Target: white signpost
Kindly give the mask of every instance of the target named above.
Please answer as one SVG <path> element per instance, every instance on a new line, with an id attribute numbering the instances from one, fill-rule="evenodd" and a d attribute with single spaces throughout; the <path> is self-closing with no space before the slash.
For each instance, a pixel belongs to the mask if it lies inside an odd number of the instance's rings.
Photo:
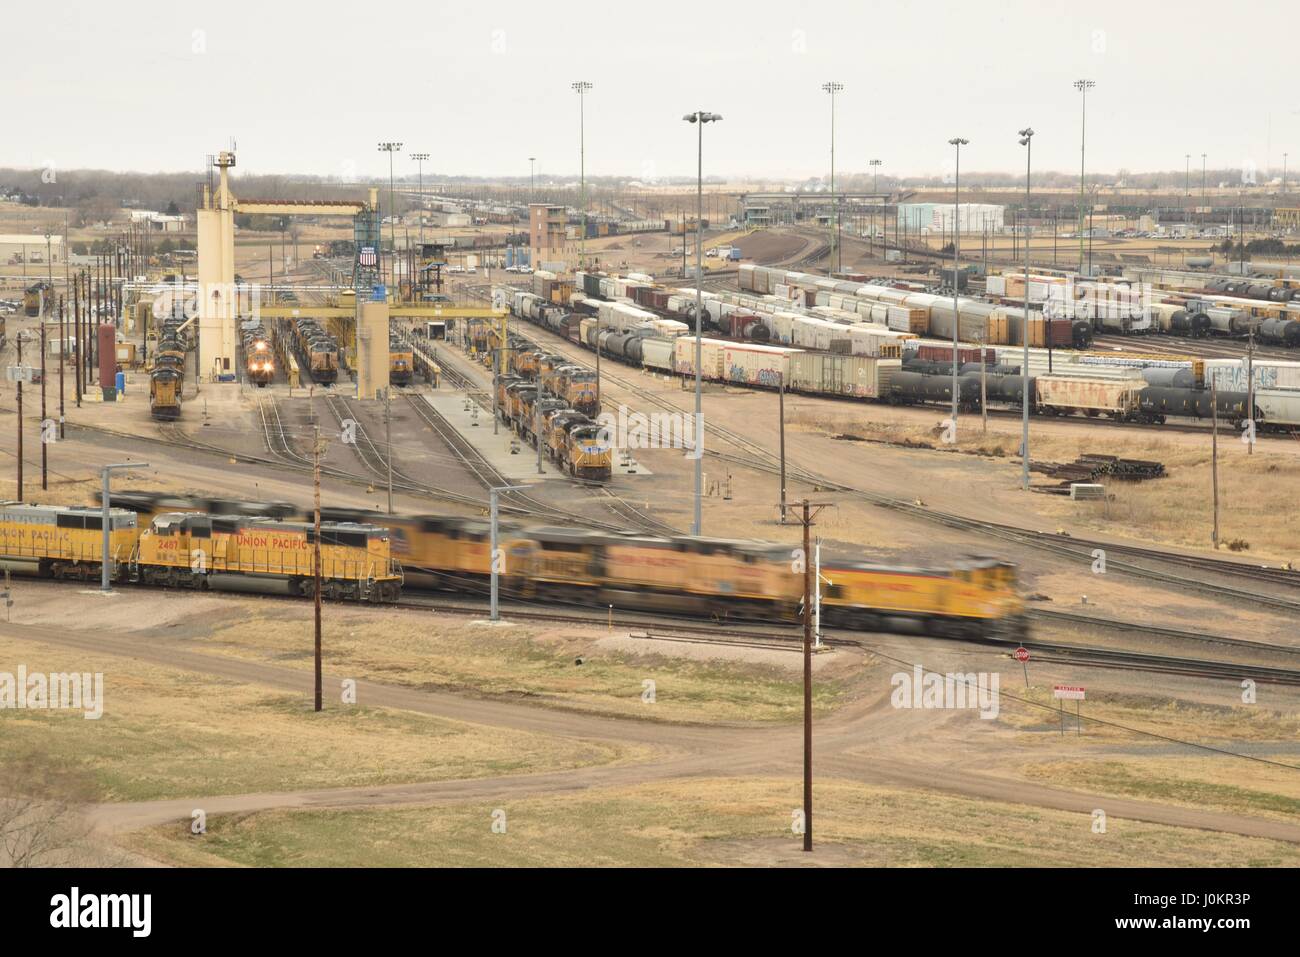
<path id="1" fill-rule="evenodd" d="M 1085 686 L 1069 685 L 1054 685 L 1053 690 L 1054 697 L 1059 701 L 1070 700 L 1076 700 L 1076 709 L 1077 733 L 1081 735 L 1081 702 L 1086 698 L 1086 690 Z M 1065 715 L 1063 704 L 1059 706 L 1061 721 L 1061 734 L 1064 735 Z"/>

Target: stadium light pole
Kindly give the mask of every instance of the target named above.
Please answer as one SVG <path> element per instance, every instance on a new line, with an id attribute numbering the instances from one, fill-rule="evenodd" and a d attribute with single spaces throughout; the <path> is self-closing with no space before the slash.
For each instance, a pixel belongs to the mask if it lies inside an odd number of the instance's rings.
<path id="1" fill-rule="evenodd" d="M 1085 195 L 1084 190 L 1086 162 L 1086 96 L 1087 90 L 1095 87 L 1095 81 L 1087 79 L 1079 79 L 1072 84 L 1081 94 L 1081 167 L 1079 201 L 1078 231 L 1079 241 L 1079 272 L 1083 275 L 1084 267 L 1084 203 Z"/>
<path id="2" fill-rule="evenodd" d="M 873 183 L 872 190 L 874 195 L 878 193 L 877 182 L 878 169 L 882 164 L 882 160 L 877 158 L 869 160 L 869 164 L 872 168 Z M 875 208 L 877 196 L 873 195 L 873 202 L 871 221 L 871 228 L 872 232 L 871 241 L 871 248 L 874 253 L 874 228 Z"/>
<path id="3" fill-rule="evenodd" d="M 101 467 L 102 487 L 102 508 L 101 517 L 102 539 L 101 574 L 101 592 L 112 592 L 110 581 L 110 518 L 111 514 L 110 493 L 110 476 L 113 471 L 118 470 L 136 469 L 150 467 L 148 462 L 130 463 L 109 464 Z"/>
<path id="4" fill-rule="evenodd" d="M 695 457 L 694 484 L 694 510 L 692 536 L 702 535 L 702 462 L 704 433 L 702 411 L 702 339 L 701 335 L 702 319 L 702 129 L 706 123 L 721 121 L 722 115 L 703 111 L 683 115 L 683 120 L 696 125 L 698 137 L 697 162 L 697 256 L 695 326 L 695 406 L 694 451 Z"/>
<path id="5" fill-rule="evenodd" d="M 1027 127 L 1019 131 L 1020 138 L 1019 143 L 1027 149 L 1026 160 L 1025 267 L 1024 318 L 1022 328 L 1023 348 L 1022 371 L 1022 487 L 1026 492 L 1029 488 L 1029 400 L 1028 391 L 1029 375 L 1029 239 L 1030 235 L 1029 220 L 1030 184 L 1033 128 Z M 1046 337 L 1050 343 L 1050 331 Z"/>
<path id="6" fill-rule="evenodd" d="M 580 202 L 582 218 L 579 265 L 581 269 L 585 269 L 585 241 L 587 229 L 587 208 L 585 186 L 585 94 L 592 89 L 593 85 L 587 81 L 576 81 L 571 83 L 571 87 L 578 95 L 580 103 Z"/>
<path id="7" fill-rule="evenodd" d="M 411 158 L 417 162 L 418 166 L 418 189 L 420 209 L 419 210 L 419 225 L 418 232 L 420 245 L 423 246 L 424 199 L 422 179 L 422 168 L 423 162 L 430 159 L 430 154 L 426 152 L 419 152 L 411 154 Z"/>
<path id="8" fill-rule="evenodd" d="M 958 373 L 959 325 L 958 280 L 959 258 L 960 214 L 959 196 L 960 182 L 960 148 L 970 142 L 966 138 L 954 137 L 947 142 L 954 146 L 956 151 L 954 209 L 954 229 L 953 233 L 954 253 L 953 297 L 954 301 L 952 392 L 951 418 L 954 435 L 958 419 L 959 394 L 958 389 L 959 382 Z"/>
<path id="9" fill-rule="evenodd" d="M 394 217 L 395 213 L 394 196 L 393 153 L 401 151 L 403 143 L 398 142 L 379 142 L 378 149 L 389 154 L 390 170 L 390 208 L 389 212 L 390 222 L 390 272 L 389 279 L 390 285 L 396 281 L 396 267 L 395 224 Z"/>
<path id="10" fill-rule="evenodd" d="M 830 186 L 832 209 L 832 221 L 830 225 L 830 253 L 828 259 L 828 275 L 833 275 L 836 267 L 836 239 L 839 222 L 839 209 L 835 194 L 834 165 L 835 143 L 835 95 L 844 89 L 844 85 L 836 81 L 828 81 L 822 85 L 822 89 L 830 95 L 831 111 L 830 181 Z"/>

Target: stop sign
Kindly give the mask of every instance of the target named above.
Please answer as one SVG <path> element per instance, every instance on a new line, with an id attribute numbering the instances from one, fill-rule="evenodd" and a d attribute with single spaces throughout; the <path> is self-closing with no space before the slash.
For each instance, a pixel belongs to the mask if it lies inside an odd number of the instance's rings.
<path id="1" fill-rule="evenodd" d="M 1021 663 L 1027 662 L 1030 657 L 1028 650 L 1022 646 L 1023 647 L 1018 647 L 1014 653 L 1014 658 Z"/>

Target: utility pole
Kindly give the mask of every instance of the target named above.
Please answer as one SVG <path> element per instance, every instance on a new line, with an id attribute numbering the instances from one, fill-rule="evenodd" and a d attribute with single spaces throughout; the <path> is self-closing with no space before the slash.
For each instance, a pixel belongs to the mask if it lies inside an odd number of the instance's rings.
<path id="1" fill-rule="evenodd" d="M 543 463 L 543 447 L 541 429 L 541 412 L 540 408 L 543 392 L 539 378 L 538 388 L 534 403 L 533 430 L 537 454 L 537 473 L 540 475 L 544 474 Z M 599 338 L 599 330 L 597 330 L 597 338 Z"/>
<path id="2" fill-rule="evenodd" d="M 22 347 L 25 337 L 23 332 L 19 332 L 16 339 L 17 378 L 16 383 L 17 421 L 17 499 L 20 503 L 24 501 L 24 487 L 23 464 L 24 455 L 23 440 L 23 378 L 24 372 L 22 360 Z"/>
<path id="3" fill-rule="evenodd" d="M 393 477 L 391 431 L 391 385 L 384 389 L 385 414 L 386 451 L 387 469 L 387 511 L 389 515 L 393 515 Z"/>
<path id="4" fill-rule="evenodd" d="M 812 675 L 813 613 L 812 591 L 813 587 L 813 570 L 810 531 L 814 519 L 826 505 L 822 503 L 815 504 L 804 498 L 801 505 L 803 533 L 803 603 L 802 612 L 803 634 L 803 701 L 804 705 L 803 780 L 803 806 L 804 822 L 803 851 L 811 852 L 813 848 L 812 781 Z"/>
<path id="5" fill-rule="evenodd" d="M 322 680 L 322 599 L 321 544 L 320 467 L 321 444 L 319 425 L 314 425 L 313 430 L 313 470 L 314 492 L 313 518 L 314 530 L 313 555 L 314 633 L 314 710 L 319 713 L 323 707 Z"/>
<path id="6" fill-rule="evenodd" d="M 64 357 L 66 350 L 67 339 L 66 332 L 66 295 L 59 297 L 60 339 L 59 365 L 60 395 L 59 406 L 60 410 L 59 429 L 59 436 L 61 440 L 65 437 L 65 377 L 64 372 L 65 362 Z"/>
<path id="7" fill-rule="evenodd" d="M 43 491 L 48 490 L 48 443 L 45 431 L 47 418 L 46 405 L 46 360 L 47 344 L 46 321 L 43 314 L 40 321 L 41 377 L 41 414 L 40 433 L 41 455 L 41 486 Z"/>
<path id="8" fill-rule="evenodd" d="M 1024 314 L 1022 326 L 1023 347 L 1022 372 L 1022 490 L 1029 491 L 1029 463 L 1030 459 L 1029 442 L 1029 292 L 1029 243 L 1027 234 L 1025 243 Z M 1030 202 L 1030 188 L 1032 145 L 1032 137 L 1036 134 L 1030 126 L 1020 131 L 1020 143 L 1026 147 L 1026 211 Z M 1054 228 L 1054 262 L 1055 260 L 1055 226 Z M 1046 337 L 1050 345 L 1051 338 L 1050 333 Z M 1051 352 L 1049 348 L 1049 373 Z M 1048 317 L 1044 314 L 1044 321 L 1048 322 Z"/>
<path id="9" fill-rule="evenodd" d="M 786 460 L 785 449 L 785 428 L 784 405 L 785 387 L 784 374 L 779 372 L 779 420 L 780 452 L 780 520 L 782 525 L 786 524 L 787 512 Z"/>
<path id="10" fill-rule="evenodd" d="M 1217 392 L 1215 380 L 1211 377 L 1212 433 L 1212 487 L 1213 509 L 1213 521 L 1212 542 L 1213 546 L 1217 551 L 1219 544 L 1219 500 L 1218 489 L 1217 456 L 1218 419 L 1217 410 Z"/>

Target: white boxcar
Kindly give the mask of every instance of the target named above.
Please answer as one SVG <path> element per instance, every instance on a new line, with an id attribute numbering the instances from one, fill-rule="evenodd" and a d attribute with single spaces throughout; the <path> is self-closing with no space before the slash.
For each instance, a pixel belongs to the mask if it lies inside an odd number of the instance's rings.
<path id="1" fill-rule="evenodd" d="M 724 350 L 730 343 L 720 340 L 706 338 L 701 340 L 701 378 L 712 380 L 720 380 L 725 377 Z M 683 375 L 695 375 L 695 354 L 696 340 L 694 336 L 682 336 L 674 339 L 674 371 Z"/>
<path id="2" fill-rule="evenodd" d="M 899 359 L 877 359 L 873 357 L 802 352 L 793 354 L 789 358 L 790 389 L 811 394 L 878 398 L 887 387 L 890 376 L 902 367 Z"/>
<path id="3" fill-rule="evenodd" d="M 1253 362 L 1254 387 L 1258 390 L 1300 390 L 1300 362 L 1281 360 L 1261 359 L 1257 357 Z M 1204 364 L 1207 383 L 1212 379 L 1217 389 L 1224 391 L 1247 392 L 1246 360 L 1242 359 L 1207 359 Z"/>
<path id="4" fill-rule="evenodd" d="M 1254 395 L 1255 403 L 1263 415 L 1264 419 L 1263 425 L 1266 430 L 1292 431 L 1300 428 L 1300 391 L 1284 390 L 1257 390 Z"/>
<path id="5" fill-rule="evenodd" d="M 674 362 L 675 339 L 647 337 L 642 344 L 642 360 L 644 367 L 661 372 L 673 372 Z"/>
<path id="6" fill-rule="evenodd" d="M 800 354 L 800 350 L 749 343 L 726 343 L 723 350 L 726 381 L 735 383 L 760 386 L 777 387 L 783 378 L 789 382 L 789 363 L 791 355 Z"/>

